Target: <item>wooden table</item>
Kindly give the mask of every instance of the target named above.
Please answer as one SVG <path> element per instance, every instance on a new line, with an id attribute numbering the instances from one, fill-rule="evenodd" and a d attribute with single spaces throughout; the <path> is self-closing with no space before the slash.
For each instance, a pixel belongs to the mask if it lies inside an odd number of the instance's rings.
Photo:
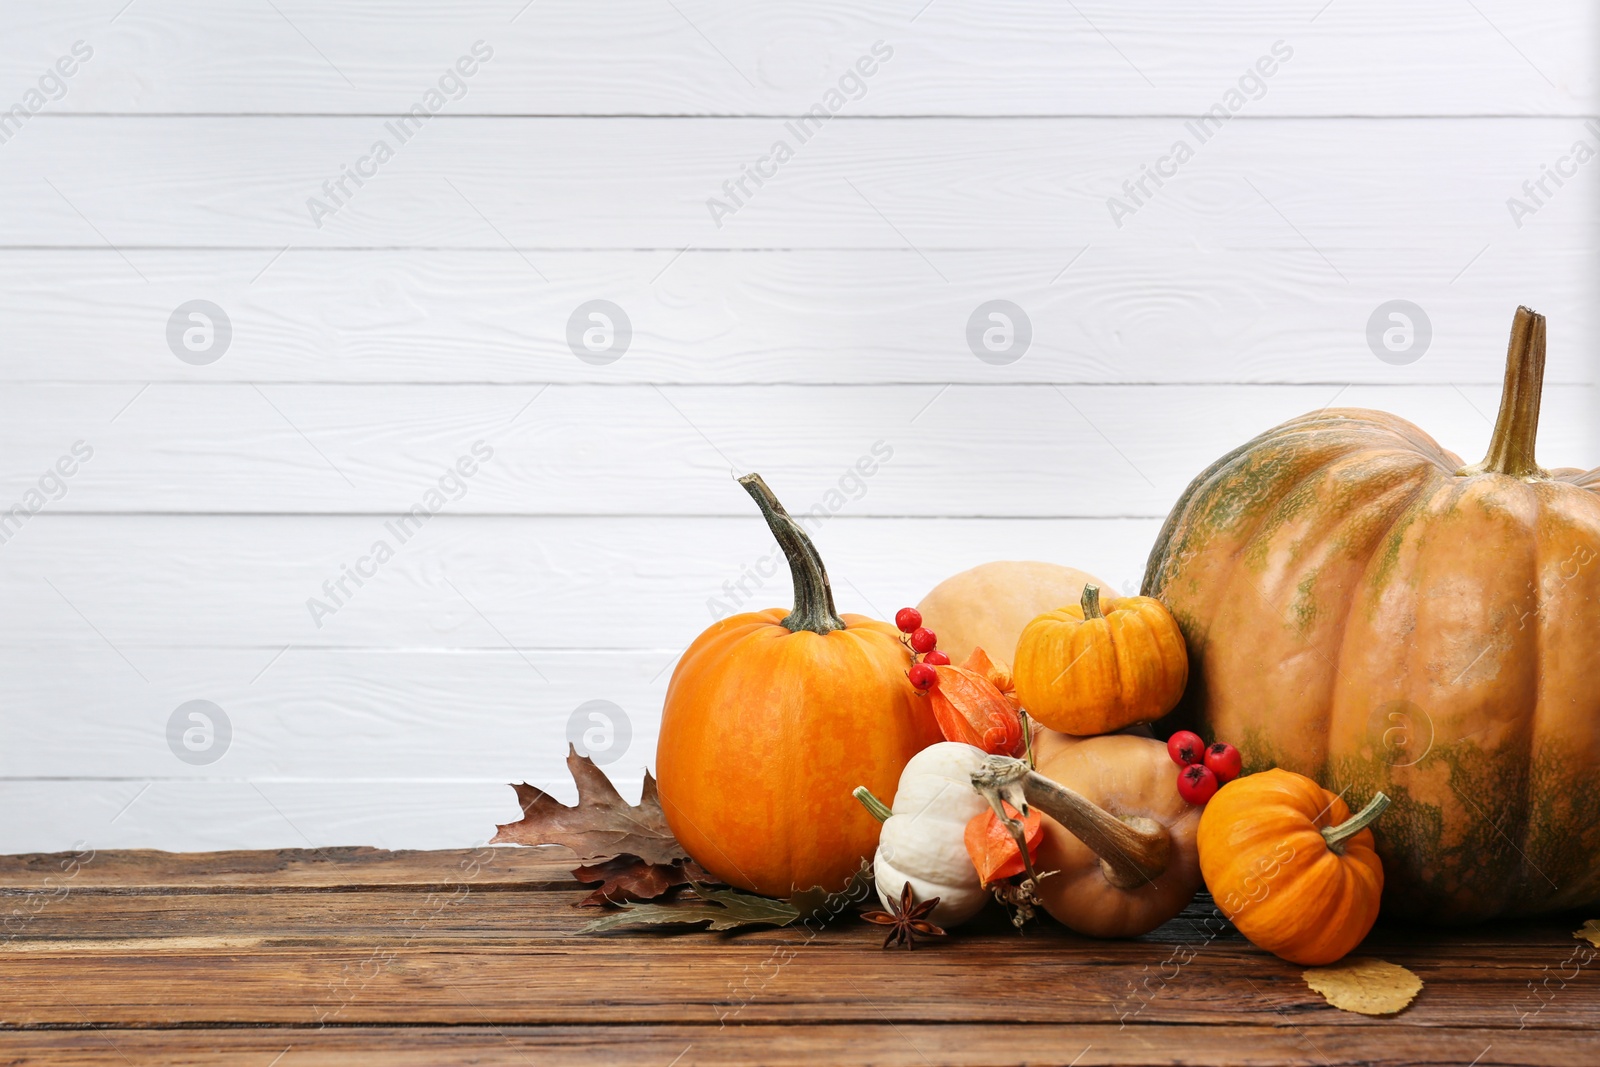
<path id="1" fill-rule="evenodd" d="M 1303 984 L 1298 968 L 1259 952 L 1214 919 L 1204 898 L 1155 934 L 1131 942 L 1094 941 L 1042 922 L 1019 936 L 1002 918 L 911 952 L 879 950 L 881 930 L 858 922 L 734 933 L 576 932 L 595 912 L 572 907 L 582 894 L 562 861 L 532 848 L 397 853 L 354 848 L 197 854 L 140 851 L 0 857 L 0 890 L 6 900 L 0 1064 L 248 1063 L 271 1067 L 325 1064 L 691 1064 L 1174 1063 L 1221 1064 L 1600 1064 L 1600 961 L 1570 935 L 1578 919 L 1493 925 L 1449 933 L 1380 928 L 1360 951 L 1410 967 L 1428 984 L 1416 1002 L 1398 1017 L 1373 1018 L 1336 1011 Z"/>

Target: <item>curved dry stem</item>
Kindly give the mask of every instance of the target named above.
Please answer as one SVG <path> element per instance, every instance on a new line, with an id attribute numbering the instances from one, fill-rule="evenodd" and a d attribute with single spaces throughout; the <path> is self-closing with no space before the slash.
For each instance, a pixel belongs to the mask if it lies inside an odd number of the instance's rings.
<path id="1" fill-rule="evenodd" d="M 885 804 L 865 786 L 858 786 L 853 790 L 852 794 L 880 824 L 886 822 L 893 814 L 892 808 Z"/>
<path id="2" fill-rule="evenodd" d="M 1017 840 L 1026 859 L 1026 849 L 1021 836 L 1022 822 L 1006 817 L 1001 801 L 1008 802 L 1025 816 L 1030 805 L 1053 818 L 1099 856 L 1103 873 L 1110 884 L 1123 889 L 1136 889 L 1163 875 L 1170 859 L 1171 835 L 1167 828 L 1153 820 L 1142 817 L 1121 818 L 1100 807 L 1077 792 L 1034 771 L 1021 760 L 991 755 L 972 777 L 973 787 L 985 797 Z"/>
<path id="3" fill-rule="evenodd" d="M 793 584 L 794 608 L 781 622 L 789 631 L 808 630 L 820 634 L 845 629 L 846 625 L 836 611 L 827 574 L 819 554 L 806 532 L 787 512 L 759 474 L 752 473 L 738 479 L 739 483 L 753 498 L 790 565 Z"/>
<path id="4" fill-rule="evenodd" d="M 1332 851 L 1343 854 L 1345 841 L 1367 827 L 1377 819 L 1390 804 L 1390 799 L 1381 791 L 1376 793 L 1362 809 L 1344 822 L 1337 825 L 1322 828 L 1320 832 Z"/>

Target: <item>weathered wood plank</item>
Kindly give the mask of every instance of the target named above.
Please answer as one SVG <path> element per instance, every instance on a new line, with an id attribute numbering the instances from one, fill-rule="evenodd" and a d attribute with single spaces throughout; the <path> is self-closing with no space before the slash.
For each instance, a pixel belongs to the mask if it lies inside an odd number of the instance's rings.
<path id="1" fill-rule="evenodd" d="M 559 847 L 533 848 L 491 846 L 473 849 L 392 851 L 367 847 L 347 847 L 183 853 L 148 849 L 56 852 L 0 856 L 0 894 L 10 896 L 51 891 L 66 886 L 70 894 L 105 891 L 145 894 L 245 891 L 326 890 L 358 892 L 379 887 L 409 888 L 454 886 L 460 884 L 572 889 L 570 852 Z M 117 906 L 101 902 L 87 906 L 82 919 L 92 921 L 101 908 Z"/>
<path id="2" fill-rule="evenodd" d="M 1299 385 L 1146 385 L 956 384 L 932 380 L 894 385 L 657 386 L 649 385 L 273 385 L 178 383 L 8 386 L 0 395 L 0 480 L 8 486 L 5 509 L 30 490 L 52 512 L 340 513 L 378 515 L 361 550 L 408 510 L 497 515 L 750 515 L 753 509 L 729 477 L 760 470 L 794 512 L 831 500 L 833 510 L 876 516 L 1162 517 L 1205 463 L 1281 421 L 1329 406 L 1379 408 L 1409 419 L 1465 457 L 1482 457 L 1500 396 L 1497 384 L 1351 385 L 1346 378 Z M 1594 389 L 1553 386 L 1543 402 L 1539 455 L 1552 465 L 1587 466 L 1592 460 Z M 1570 340 L 1552 355 L 1574 378 L 1586 373 L 1583 349 Z M 61 486 L 32 487 L 79 441 Z M 1504 352 L 1503 335 L 1481 338 L 1478 349 Z M 386 531 L 396 549 L 406 540 Z"/>
<path id="3" fill-rule="evenodd" d="M 0 864 L 15 918 L 0 963 L 11 980 L 6 1019 L 16 1026 L 350 1025 L 462 1023 L 464 1002 L 486 1022 L 509 1025 L 706 1021 L 951 1023 L 986 1021 L 1188 1023 L 1367 1025 L 1365 1020 L 1333 1012 L 1299 980 L 1300 970 L 1251 946 L 1211 915 L 1204 898 L 1154 936 L 1126 941 L 1094 941 L 1044 922 L 1019 937 L 999 914 L 912 954 L 884 953 L 875 928 L 848 921 L 728 935 L 633 930 L 596 936 L 577 932 L 589 913 L 571 907 L 579 892 L 546 857 L 518 866 L 526 852 L 490 857 L 485 881 L 474 886 L 463 866 L 477 857 L 465 852 L 390 854 L 341 849 L 321 856 L 295 852 L 187 856 L 153 853 L 107 853 L 103 864 L 63 855 L 14 857 Z M 1406 1026 L 1558 1029 L 1594 1023 L 1595 981 L 1574 959 L 1573 921 L 1559 918 L 1454 932 L 1382 926 L 1359 951 L 1411 967 L 1429 987 L 1403 1017 Z M 1009 971 L 1028 981 L 973 983 L 972 974 Z M 74 862 L 84 885 L 45 880 Z"/>
<path id="4" fill-rule="evenodd" d="M 1174 0 L 1128 7 L 1100 1 L 1067 6 L 1036 0 L 997 5 L 951 0 L 932 5 L 828 0 L 804 4 L 628 0 L 599 8 L 568 2 L 374 3 L 370 0 L 238 6 L 170 0 L 121 11 L 68 3 L 24 9 L 11 21 L 3 55 L 23 88 L 75 39 L 87 38 L 97 49 L 51 112 L 398 113 L 420 98 L 477 38 L 496 49 L 445 113 L 531 114 L 795 114 L 820 98 L 878 38 L 892 44 L 896 53 L 846 107 L 849 114 L 1136 114 L 1200 111 L 1229 89 L 1276 39 L 1286 39 L 1295 55 L 1248 106 L 1252 114 L 1506 115 L 1591 113 L 1593 12 L 1577 0 L 1519 8 L 1502 1 L 1472 6 L 1437 0 L 1396 7 L 1377 0 L 1346 0 L 1333 7 L 1246 2 L 1200 9 Z"/>
<path id="5" fill-rule="evenodd" d="M 586 936 L 559 946 L 547 943 L 308 944 L 238 936 L 180 941 L 169 955 L 143 940 L 109 952 L 74 946 L 5 954 L 6 1018 L 16 1026 L 324 1025 L 444 1025 L 470 1021 L 464 1005 L 496 1025 L 704 1021 L 841 1023 L 1026 1021 L 1245 1024 L 1316 1021 L 1332 1025 L 1363 1024 L 1327 1005 L 1300 977 L 1301 969 L 1252 949 L 1208 948 L 1163 985 L 1156 976 L 1172 949 L 1150 945 L 1142 961 L 1131 959 L 1125 946 L 1103 946 L 1064 934 L 1035 936 L 1020 949 L 1014 937 L 964 939 L 908 954 L 882 952 L 873 933 L 858 923 L 807 945 L 800 930 L 787 945 L 752 944 L 704 934 L 655 937 L 632 934 L 606 951 Z M 1373 952 L 1414 970 L 1429 986 L 1405 1014 L 1406 1025 L 1436 1028 L 1471 1026 L 1537 1030 L 1596 1025 L 1594 976 L 1582 972 L 1543 1007 L 1526 984 L 1544 977 L 1532 963 L 1497 965 L 1483 957 L 1455 959 L 1444 940 L 1427 950 Z M 1568 957 L 1568 945 L 1551 943 L 1543 950 L 1552 969 Z"/>
<path id="6" fill-rule="evenodd" d="M 1337 1012 L 1306 987 L 1297 968 L 1253 948 L 1227 926 L 1205 924 L 1207 898 L 1149 937 L 1124 941 L 1089 940 L 1045 922 L 1018 936 L 998 913 L 913 953 L 883 952 L 875 928 L 852 922 L 721 935 L 630 931 L 590 937 L 573 932 L 588 914 L 570 906 L 580 893 L 557 857 L 521 849 L 386 853 L 370 849 L 182 854 L 117 852 L 0 857 L 0 906 L 11 905 L 0 961 L 7 994 L 0 1012 L 0 1060 L 75 1065 L 259 1062 L 429 1064 L 447 1060 L 480 1063 L 765 1063 L 991 1064 L 1028 1062 L 1210 1064 L 1590 1064 L 1600 1052 L 1595 976 L 1573 961 L 1572 921 L 1562 918 L 1443 931 L 1381 926 L 1359 951 L 1409 966 L 1428 983 L 1419 999 L 1400 1016 L 1379 1019 Z"/>
<path id="7" fill-rule="evenodd" d="M 225 760 L 207 768 L 181 764 L 166 747 L 164 726 L 170 707 L 147 736 L 159 759 L 168 761 L 182 777 L 36 780 L 23 776 L 0 781 L 0 807 L 30 815 L 0 829 L 0 842 L 15 851 L 38 851 L 63 847 L 176 849 L 197 852 L 238 849 L 241 844 L 270 848 L 333 847 L 355 840 L 386 848 L 462 848 L 484 843 L 494 832 L 494 824 L 516 817 L 516 800 L 504 781 L 387 777 L 375 766 L 368 777 L 349 772 L 339 777 L 279 780 L 229 777 Z M 617 775 L 619 787 L 637 791 L 640 768 L 635 762 L 631 786 L 626 775 Z M 285 742 L 284 758 L 293 761 L 294 748 Z M 560 749 L 545 745 L 558 760 Z M 559 784 L 571 791 L 570 777 Z"/>
<path id="8" fill-rule="evenodd" d="M 1505 203 L 1588 133 L 1579 119 L 1292 119 L 1230 123 L 1199 144 L 1180 116 L 1139 119 L 865 119 L 832 124 L 792 149 L 795 156 L 760 189 L 746 181 L 736 212 L 724 188 L 788 134 L 783 119 L 439 118 L 408 142 L 395 145 L 382 117 L 86 117 L 36 122 L 5 146 L 8 167 L 0 171 L 0 243 L 7 247 L 119 247 L 137 274 L 140 248 L 244 247 L 262 250 L 262 268 L 285 248 L 471 248 L 504 250 L 499 267 L 536 293 L 548 283 L 542 250 L 571 249 L 914 249 L 926 257 L 928 286 L 938 288 L 952 276 L 939 257 L 947 249 L 1059 251 L 1062 267 L 1086 245 L 1130 241 L 1166 251 L 1193 246 L 1300 251 L 1306 263 L 1321 263 L 1328 287 L 1343 286 L 1360 273 L 1344 266 L 1404 246 L 1437 254 L 1439 278 L 1453 279 L 1494 242 L 1489 261 L 1590 248 L 1594 206 L 1576 189 L 1560 191 L 1519 228 Z M 370 167 L 375 140 L 386 136 L 396 157 L 359 189 L 347 182 L 335 215 L 324 184 L 341 179 L 341 165 Z M 1136 206 L 1123 187 L 1171 156 L 1180 137 L 1197 157 L 1157 191 L 1148 180 Z M 170 308 L 196 294 L 169 289 Z"/>
<path id="9" fill-rule="evenodd" d="M 286 858 L 258 869 L 236 862 L 250 853 L 168 854 L 132 850 L 105 853 L 107 868 L 89 876 L 98 859 L 84 863 L 81 877 L 18 886 L 0 879 L 0 912 L 13 907 L 31 915 L 25 924 L 14 924 L 7 952 L 42 955 L 119 954 L 138 948 L 165 955 L 232 947 L 214 942 L 225 937 L 276 946 L 322 945 L 331 951 L 403 945 L 439 950 L 465 939 L 502 948 L 541 945 L 567 951 L 584 925 L 606 912 L 576 905 L 589 891 L 569 876 L 575 861 L 533 856 L 525 849 L 497 849 L 396 853 L 329 848 L 327 861 L 306 850 L 261 854 Z M 1453 961 L 1477 960 L 1486 967 L 1516 967 L 1530 946 L 1566 945 L 1566 934 L 1583 920 L 1492 923 L 1448 932 L 1383 925 L 1364 950 L 1425 956 L 1446 941 Z M 1047 922 L 1028 930 L 1026 952 L 1093 946 L 1097 960 L 1143 965 L 1154 953 L 1207 941 L 1206 951 L 1250 952 L 1238 934 L 1215 918 L 1204 895 L 1182 915 L 1140 939 L 1092 942 Z M 792 946 L 797 938 L 793 930 L 756 926 L 730 937 L 665 936 L 650 928 L 589 938 L 583 948 L 599 955 L 628 954 L 643 946 L 662 954 L 696 954 L 707 945 Z M 985 955 L 1017 947 L 1004 913 L 992 908 L 959 932 L 958 941 Z M 147 855 L 170 873 L 134 875 L 149 884 L 134 886 L 113 880 Z M 215 857 L 202 861 L 216 868 L 189 880 L 181 872 L 191 855 Z M 28 874 L 53 869 L 59 855 L 29 857 Z M 346 884 L 337 880 L 363 862 L 373 867 Z M 337 894 L 338 900 L 307 900 L 307 894 Z M 436 866 L 421 861 L 431 855 L 441 857 Z"/>
<path id="10" fill-rule="evenodd" d="M 0 249 L 0 327 L 8 343 L 0 379 L 9 382 L 424 382 L 725 384 L 943 382 L 1472 382 L 1499 385 L 1511 308 L 1529 301 L 1551 320 L 1547 385 L 1593 381 L 1592 340 L 1600 331 L 1594 255 L 1584 247 L 1512 254 L 1493 249 L 1457 278 L 1462 263 L 1445 268 L 1438 247 L 1376 248 L 1340 262 L 1351 283 L 1330 286 L 1326 263 L 1300 248 L 1242 249 L 1225 242 L 1176 245 L 1123 239 L 1097 244 L 1062 272 L 1077 251 L 946 251 L 938 261 L 950 284 L 940 284 L 914 250 L 554 251 L 540 255 L 550 283 L 531 286 L 505 250 L 293 250 L 269 266 L 270 251 L 140 250 L 137 275 L 112 249 Z M 178 303 L 200 296 L 221 306 L 233 326 L 228 350 L 215 363 L 194 368 L 166 348 L 166 324 Z M 1375 307 L 1399 296 L 1421 305 L 1433 330 L 1429 349 L 1414 363 L 1398 366 L 1373 358 L 1364 330 Z M 975 358 L 965 333 L 977 306 L 998 297 L 1019 305 L 1032 323 L 1032 344 L 1014 364 L 998 365 Z M 565 327 L 578 306 L 598 296 L 618 304 L 635 331 L 623 357 L 597 366 L 573 355 Z"/>
<path id="11" fill-rule="evenodd" d="M 476 1020 L 455 1028 L 381 1027 L 302 1029 L 0 1031 L 0 1058 L 19 1067 L 47 1063 L 55 1067 L 124 1067 L 128 1064 L 236 1065 L 242 1062 L 266 1065 L 282 1054 L 284 1067 L 432 1067 L 446 1061 L 493 1067 L 549 1065 L 640 1067 L 765 1064 L 782 1067 L 856 1063 L 893 1067 L 926 1067 L 930 1063 L 977 1067 L 1030 1063 L 1212 1067 L 1380 1067 L 1425 1064 L 1472 1064 L 1476 1067 L 1591 1067 L 1600 1055 L 1600 1034 L 1582 1030 L 1517 1032 L 1475 1027 L 1419 1032 L 1396 1020 L 1376 1020 L 1363 1025 L 1327 1026 L 1308 1021 L 1274 1025 L 1123 1027 L 1111 1024 L 962 1024 L 862 1022 L 847 1027 L 786 1025 L 488 1026 Z"/>
<path id="12" fill-rule="evenodd" d="M 312 617 L 308 599 L 331 604 L 323 587 L 366 556 L 392 516 L 36 516 L 3 549 L 0 596 L 11 610 L 0 617 L 0 665 L 15 665 L 12 683 L 40 718 L 13 728 L 28 737 L 57 713 L 107 728 L 134 695 L 114 688 L 137 676 L 42 579 L 46 575 L 158 689 L 150 709 L 170 713 L 166 694 L 199 687 L 209 699 L 266 700 L 246 687 L 286 645 L 294 646 L 256 685 L 286 667 L 286 698 L 301 706 L 311 691 L 298 688 L 395 677 L 437 692 L 413 699 L 376 692 L 390 707 L 429 711 L 476 671 L 484 672 L 491 705 L 508 699 L 521 674 L 543 685 L 522 659 L 502 670 L 472 663 L 390 666 L 412 650 L 524 650 L 546 676 L 564 688 L 602 679 L 594 659 L 616 650 L 653 652 L 640 666 L 647 684 L 705 627 L 734 610 L 753 610 L 789 602 L 790 578 L 767 528 L 753 511 L 722 516 L 508 517 L 434 516 L 361 588 L 347 580 L 336 615 Z M 859 510 L 896 475 L 886 466 L 860 499 L 843 498 L 833 516 L 809 523 L 833 579 L 839 610 L 888 617 L 955 572 L 992 559 L 1038 559 L 1078 565 L 1126 593 L 1136 589 L 1162 516 L 1127 519 L 862 518 Z M 785 497 L 794 514 L 823 507 L 828 484 L 819 462 L 816 477 L 794 479 Z M 22 670 L 54 650 L 61 669 L 44 675 Z M 349 658 L 297 660 L 302 649 L 354 651 Z M 104 687 L 62 676 L 86 669 L 104 673 Z M 623 690 L 633 690 L 635 670 L 614 662 Z M 1040 499 L 1039 507 L 1074 509 L 1072 500 Z M 142 648 L 175 650 L 146 660 L 134 653 Z M 554 660 L 533 655 L 541 648 L 566 650 Z M 718 477 L 720 492 L 738 494 L 737 486 Z"/>

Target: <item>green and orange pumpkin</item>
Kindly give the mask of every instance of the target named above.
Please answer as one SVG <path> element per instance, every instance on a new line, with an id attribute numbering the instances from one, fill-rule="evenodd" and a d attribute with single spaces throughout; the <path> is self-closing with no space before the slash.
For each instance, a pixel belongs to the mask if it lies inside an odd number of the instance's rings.
<path id="1" fill-rule="evenodd" d="M 1238 744 L 1249 771 L 1278 766 L 1310 776 L 1335 793 L 1366 797 L 1382 790 L 1394 803 L 1374 830 L 1385 871 L 1385 912 L 1450 923 L 1552 911 L 1600 902 L 1600 470 L 1542 469 L 1533 456 L 1545 359 L 1544 317 L 1521 307 L 1513 325 L 1501 405 L 1486 459 L 1468 466 L 1407 420 L 1368 409 L 1323 410 L 1288 421 L 1224 456 L 1195 479 L 1168 518 L 1148 563 L 1143 592 L 1162 600 L 1177 618 L 1189 648 L 1190 687 L 1173 720 Z"/>

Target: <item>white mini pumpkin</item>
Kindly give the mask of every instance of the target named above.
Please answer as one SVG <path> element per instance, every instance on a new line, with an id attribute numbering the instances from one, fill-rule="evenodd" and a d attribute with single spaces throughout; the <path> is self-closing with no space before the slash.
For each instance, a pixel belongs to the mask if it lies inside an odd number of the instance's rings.
<path id="1" fill-rule="evenodd" d="M 876 889 L 886 908 L 898 900 L 908 880 L 917 901 L 940 898 L 929 919 L 942 926 L 954 926 L 969 920 L 980 911 L 989 897 L 965 847 L 964 834 L 968 821 L 989 808 L 986 800 L 972 787 L 972 774 L 983 766 L 986 754 L 976 747 L 956 742 L 940 742 L 920 751 L 902 770 L 892 808 L 892 815 L 883 823 L 874 863 Z"/>

